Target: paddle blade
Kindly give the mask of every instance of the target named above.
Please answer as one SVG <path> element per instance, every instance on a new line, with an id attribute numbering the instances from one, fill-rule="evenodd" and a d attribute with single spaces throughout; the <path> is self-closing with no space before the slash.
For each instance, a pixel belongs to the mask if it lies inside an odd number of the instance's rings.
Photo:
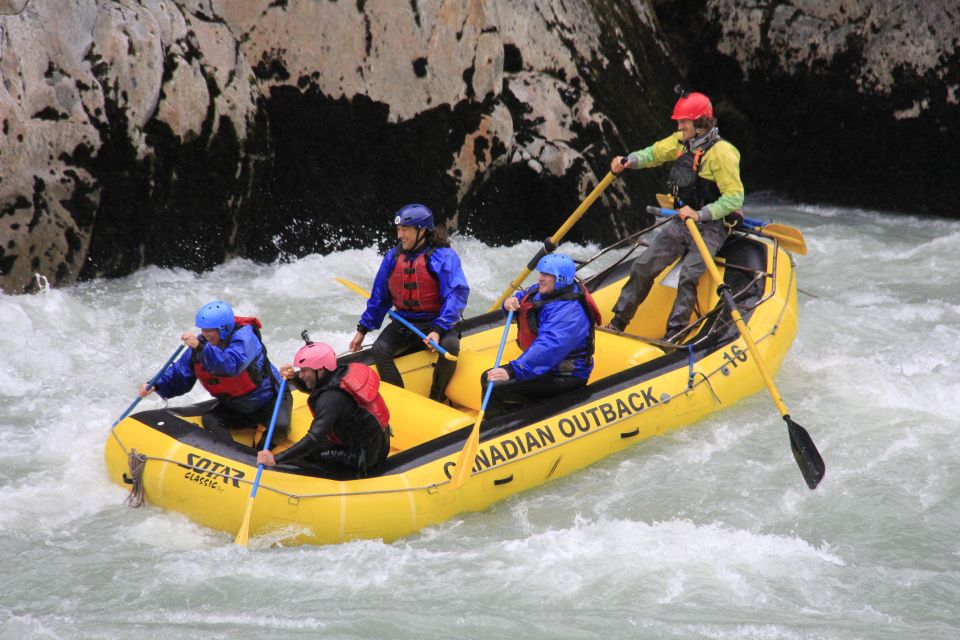
<path id="1" fill-rule="evenodd" d="M 808 486 L 811 490 L 816 488 L 824 476 L 825 472 L 825 464 L 811 437 L 803 427 L 793 421 L 789 415 L 783 415 L 784 420 L 787 423 L 792 452 Z"/>
<path id="2" fill-rule="evenodd" d="M 235 544 L 245 547 L 249 546 L 248 545 L 250 523 L 254 499 L 252 495 L 248 500 L 247 506 L 241 527 L 240 528 L 235 539 Z"/>
<path id="3" fill-rule="evenodd" d="M 456 489 L 463 485 L 470 476 L 473 464 L 479 445 L 479 426 L 483 417 L 483 412 L 481 412 L 462 451 L 461 452 L 456 464 L 456 468 L 450 482 L 450 489 Z"/>

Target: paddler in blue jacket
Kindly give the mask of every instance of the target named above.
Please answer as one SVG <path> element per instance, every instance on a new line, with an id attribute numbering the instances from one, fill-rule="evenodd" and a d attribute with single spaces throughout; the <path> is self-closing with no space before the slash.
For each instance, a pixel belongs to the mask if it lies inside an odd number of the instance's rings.
<path id="1" fill-rule="evenodd" d="M 455 355 L 459 353 L 460 346 L 458 326 L 469 295 L 469 289 L 458 254 L 449 246 L 444 226 L 435 227 L 432 211 L 422 204 L 409 204 L 400 209 L 395 216 L 399 245 L 388 251 L 377 273 L 366 308 L 357 327 L 357 331 L 349 346 L 350 351 L 359 351 L 365 334 L 380 327 L 388 310 L 394 306 L 398 314 L 414 325 L 445 350 Z M 405 385 L 394 360 L 395 355 L 415 347 L 430 348 L 427 340 L 422 340 L 400 322 L 392 322 L 380 334 L 372 346 L 372 354 L 381 380 L 400 387 Z M 446 402 L 445 390 L 456 369 L 456 362 L 440 357 L 436 363 L 429 398 L 439 402 Z"/>
<path id="2" fill-rule="evenodd" d="M 492 417 L 533 401 L 567 392 L 585 385 L 593 369 L 594 327 L 599 322 L 600 314 L 588 291 L 575 281 L 576 265 L 570 257 L 560 254 L 549 254 L 540 259 L 536 267 L 539 272 L 537 284 L 504 301 L 503 310 L 517 312 L 518 341 L 524 353 L 507 364 L 484 372 L 481 385 L 488 381 L 495 383 L 487 409 L 487 415 Z"/>
<path id="3" fill-rule="evenodd" d="M 222 300 L 215 300 L 203 306 L 196 314 L 196 326 L 202 330 L 199 338 L 189 331 L 182 334 L 181 339 L 189 349 L 159 377 L 154 388 L 141 385 L 140 396 L 145 397 L 155 390 L 162 398 L 167 399 L 188 393 L 197 381 L 218 400 L 211 406 L 207 402 L 175 410 L 179 415 L 197 415 L 202 412 L 202 425 L 223 439 L 232 442 L 229 430 L 248 428 L 269 424 L 277 398 L 279 373 L 268 360 L 266 350 L 259 335 L 260 323 L 256 318 L 235 316 L 232 307 Z M 292 396 L 287 388 L 277 419 L 272 445 L 284 441 L 289 433 Z M 262 448 L 262 441 L 256 448 Z"/>

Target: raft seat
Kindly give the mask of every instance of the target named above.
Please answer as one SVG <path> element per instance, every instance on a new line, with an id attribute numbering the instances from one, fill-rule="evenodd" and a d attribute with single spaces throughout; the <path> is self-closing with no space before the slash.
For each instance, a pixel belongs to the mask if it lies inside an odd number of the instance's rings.
<path id="1" fill-rule="evenodd" d="M 664 351 L 657 347 L 636 339 L 596 330 L 595 339 L 594 367 L 589 380 L 589 384 L 593 382 L 664 355 Z"/>
<path id="2" fill-rule="evenodd" d="M 482 402 L 481 375 L 485 371 L 493 366 L 499 345 L 495 345 L 491 347 L 478 350 L 470 349 L 462 349 L 458 357 L 457 369 L 446 390 L 447 397 L 457 405 L 479 412 Z M 514 340 L 508 340 L 500 363 L 507 363 L 520 355 L 520 351 Z"/>
<path id="3" fill-rule="evenodd" d="M 463 413 L 452 407 L 431 400 L 412 391 L 381 381 L 380 390 L 390 412 L 390 423 L 392 431 L 391 444 L 391 453 L 403 451 L 473 423 L 473 417 Z"/>

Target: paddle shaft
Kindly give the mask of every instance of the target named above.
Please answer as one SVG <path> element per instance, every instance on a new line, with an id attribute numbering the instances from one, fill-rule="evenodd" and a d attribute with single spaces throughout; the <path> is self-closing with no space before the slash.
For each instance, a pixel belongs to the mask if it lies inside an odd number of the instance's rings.
<path id="1" fill-rule="evenodd" d="M 481 407 L 466 443 L 457 461 L 455 471 L 451 478 L 450 485 L 452 489 L 458 488 L 470 477 L 474 460 L 479 444 L 480 427 L 495 383 L 492 381 L 488 381 Z M 493 368 L 499 367 L 514 313 L 511 309 L 507 315 L 504 329 Z"/>
<path id="2" fill-rule="evenodd" d="M 161 376 L 172 363 L 177 358 L 184 348 L 184 345 L 181 344 L 169 358 L 153 378 L 147 383 L 146 388 L 149 389 L 153 387 Z M 117 426 L 137 405 L 143 398 L 138 396 L 128 407 L 113 424 L 112 428 Z"/>
<path id="3" fill-rule="evenodd" d="M 753 339 L 750 331 L 737 308 L 729 286 L 724 283 L 694 220 L 688 218 L 684 222 L 699 251 L 714 281 L 718 283 L 718 291 L 747 347 L 780 414 L 787 424 L 794 456 L 809 487 L 813 490 L 822 478 L 825 470 L 825 465 L 811 438 L 805 429 L 791 420 L 788 409 L 780 395 Z"/>
<path id="4" fill-rule="evenodd" d="M 249 535 L 249 528 L 253 505 L 260 482 L 262 473 L 265 465 L 261 463 L 258 466 L 257 472 L 254 480 L 241 527 L 234 542 L 243 546 L 246 546 Z M 283 399 L 286 386 L 286 378 L 281 377 L 281 381 L 277 394 L 277 398 L 270 422 L 264 442 L 264 448 L 268 449 L 272 440 L 279 411 L 283 403 Z"/>
<path id="5" fill-rule="evenodd" d="M 752 339 L 750 332 L 736 306 L 729 288 L 725 285 L 705 243 L 694 221 L 688 218 L 684 221 L 692 237 L 703 257 L 711 276 L 718 285 L 718 292 L 727 308 L 748 348 L 754 356 L 754 360 L 767 387 L 781 415 L 787 415 L 789 412 L 773 382 L 770 374 L 764 362 L 760 357 L 756 346 Z"/>
<path id="6" fill-rule="evenodd" d="M 605 176 L 557 231 L 545 241 L 544 245 L 528 263 L 522 272 L 513 280 L 496 301 L 488 308 L 488 312 L 498 309 L 509 296 L 520 288 L 525 278 L 535 269 L 538 262 L 543 256 L 555 250 L 564 236 L 583 215 L 615 178 L 615 174 L 609 172 Z"/>
<path id="7" fill-rule="evenodd" d="M 423 340 L 427 340 L 427 335 L 410 322 L 391 309 L 387 309 L 387 313 L 395 320 L 402 324 Z M 369 299 L 370 293 L 354 283 L 338 277 L 335 280 L 355 292 L 364 297 Z M 457 361 L 457 356 L 450 353 L 442 347 L 434 340 L 430 339 L 429 344 L 448 360 Z"/>

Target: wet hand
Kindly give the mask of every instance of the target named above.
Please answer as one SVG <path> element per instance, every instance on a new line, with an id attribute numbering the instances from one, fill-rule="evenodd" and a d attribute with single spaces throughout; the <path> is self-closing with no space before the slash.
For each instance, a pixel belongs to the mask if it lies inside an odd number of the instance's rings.
<path id="1" fill-rule="evenodd" d="M 502 367 L 499 367 L 491 369 L 487 372 L 487 380 L 493 382 L 504 381 L 509 380 L 509 375 L 506 369 Z"/>
<path id="2" fill-rule="evenodd" d="M 360 350 L 364 338 L 364 334 L 358 331 L 355 334 L 355 335 L 348 345 L 348 350 L 351 352 L 356 352 Z"/>
<path id="3" fill-rule="evenodd" d="M 151 394 L 154 390 L 154 387 L 148 387 L 147 382 L 140 385 L 138 394 L 140 398 L 144 398 Z"/>
<path id="4" fill-rule="evenodd" d="M 695 222 L 699 222 L 700 220 L 699 212 L 695 210 L 688 206 L 684 206 L 679 210 L 678 215 L 681 220 L 685 220 L 691 217 Z"/>
<path id="5" fill-rule="evenodd" d="M 503 306 L 506 311 L 518 311 L 520 307 L 520 300 L 513 295 L 505 300 Z"/>
<path id="6" fill-rule="evenodd" d="M 281 376 L 287 380 L 292 380 L 296 375 L 293 366 L 290 364 L 285 364 L 280 367 L 279 371 Z"/>
<path id="7" fill-rule="evenodd" d="M 635 164 L 632 156 L 615 156 L 611 162 L 610 167 L 611 171 L 615 174 L 618 174 L 629 168 L 633 168 Z"/>
<path id="8" fill-rule="evenodd" d="M 257 457 L 257 463 L 262 464 L 266 466 L 275 466 L 276 462 L 275 458 L 271 451 L 265 449 L 258 452 Z"/>
<path id="9" fill-rule="evenodd" d="M 431 340 L 434 344 L 439 344 L 440 335 L 435 331 L 431 331 L 426 337 L 423 341 L 426 346 L 432 351 L 436 350 L 430 343 Z"/>
<path id="10" fill-rule="evenodd" d="M 190 332 L 185 332 L 181 335 L 181 339 L 186 346 L 192 349 L 198 348 L 200 343 L 198 339 L 195 335 Z"/>

